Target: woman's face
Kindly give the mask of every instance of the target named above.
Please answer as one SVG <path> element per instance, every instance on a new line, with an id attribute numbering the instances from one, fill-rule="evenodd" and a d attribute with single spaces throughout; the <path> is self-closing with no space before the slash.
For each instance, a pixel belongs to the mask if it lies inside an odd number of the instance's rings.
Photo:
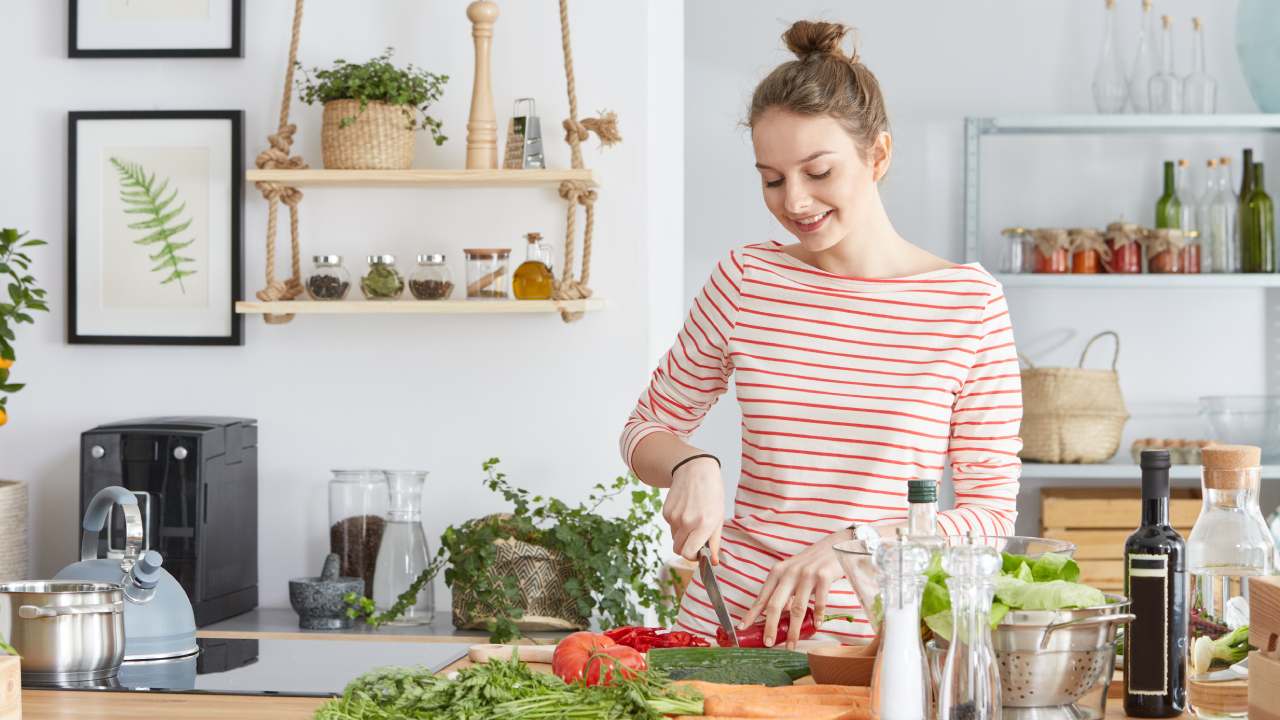
<path id="1" fill-rule="evenodd" d="M 858 216 L 873 207 L 876 183 L 888 167 L 890 141 L 888 133 L 883 133 L 864 158 L 853 138 L 832 117 L 799 115 L 779 108 L 770 108 L 753 123 L 752 138 L 766 205 L 779 222 L 795 236 L 806 250 L 814 253 L 829 249 L 846 237 L 857 224 Z"/>

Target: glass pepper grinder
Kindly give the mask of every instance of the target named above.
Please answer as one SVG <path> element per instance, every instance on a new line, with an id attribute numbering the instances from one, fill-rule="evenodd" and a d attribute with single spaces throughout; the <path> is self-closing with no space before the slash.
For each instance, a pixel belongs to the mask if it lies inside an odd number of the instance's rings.
<path id="1" fill-rule="evenodd" d="M 949 576 L 947 581 L 952 605 L 952 631 L 939 690 L 939 719 L 944 720 L 998 720 L 1001 716 L 1001 684 L 990 632 L 990 612 L 994 590 L 994 579 L 1002 567 L 1002 557 L 993 547 L 977 543 L 975 533 L 971 533 L 951 548 L 943 557 L 943 567 Z"/>
<path id="2" fill-rule="evenodd" d="M 876 548 L 875 561 L 880 588 L 883 618 L 880 630 L 881 641 L 873 672 L 871 692 L 872 716 L 884 720 L 918 720 L 932 716 L 930 712 L 929 673 L 921 643 L 920 620 L 920 600 L 930 556 L 928 550 L 919 543 L 909 541 L 907 528 L 899 527 L 897 541 L 884 541 Z"/>
<path id="3" fill-rule="evenodd" d="M 430 552 L 421 522 L 421 497 L 427 472 L 411 470 L 393 471 L 385 471 L 389 496 L 389 510 L 373 576 L 374 586 L 373 599 L 378 612 L 386 612 L 430 565 Z M 434 594 L 432 584 L 428 581 L 419 591 L 415 601 L 406 608 L 400 616 L 390 621 L 390 625 L 418 625 L 430 623 L 434 616 Z"/>

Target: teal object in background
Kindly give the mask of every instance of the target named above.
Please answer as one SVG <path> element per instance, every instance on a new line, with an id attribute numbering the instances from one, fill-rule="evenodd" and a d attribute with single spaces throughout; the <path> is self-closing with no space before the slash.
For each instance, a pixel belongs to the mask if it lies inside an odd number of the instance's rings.
<path id="1" fill-rule="evenodd" d="M 1242 70 L 1253 97 L 1262 112 L 1271 113 L 1280 112 L 1280 31 L 1280 3 L 1275 0 L 1240 0 L 1237 10 L 1236 37 L 1236 48 Z"/>

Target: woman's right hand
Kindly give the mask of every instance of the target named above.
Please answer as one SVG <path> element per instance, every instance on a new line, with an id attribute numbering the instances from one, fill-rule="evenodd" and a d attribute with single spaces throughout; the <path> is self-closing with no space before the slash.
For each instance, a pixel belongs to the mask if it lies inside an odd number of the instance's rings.
<path id="1" fill-rule="evenodd" d="M 699 550 L 705 545 L 709 545 L 713 563 L 718 563 L 721 532 L 724 519 L 724 487 L 719 465 L 713 458 L 697 458 L 678 467 L 674 474 L 663 508 L 663 517 L 671 527 L 674 551 L 688 560 L 696 561 Z"/>

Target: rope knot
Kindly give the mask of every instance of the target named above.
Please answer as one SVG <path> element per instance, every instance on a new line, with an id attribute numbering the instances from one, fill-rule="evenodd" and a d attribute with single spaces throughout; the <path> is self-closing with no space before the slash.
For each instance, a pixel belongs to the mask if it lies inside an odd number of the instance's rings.
<path id="1" fill-rule="evenodd" d="M 256 297 L 263 302 L 272 302 L 282 300 L 291 300 L 299 296 L 303 290 L 300 281 L 295 277 L 291 277 L 284 280 L 272 279 L 263 290 L 256 293 Z"/>
<path id="2" fill-rule="evenodd" d="M 576 142 L 580 143 L 588 140 L 590 136 L 588 128 L 582 123 L 573 118 L 567 118 L 562 123 L 562 127 L 566 130 L 565 141 L 571 145 Z"/>
<path id="3" fill-rule="evenodd" d="M 585 299 L 592 296 L 592 291 L 587 285 L 576 279 L 568 278 L 560 281 L 556 284 L 553 295 L 554 299 L 559 300 L 572 300 Z"/>
<path id="4" fill-rule="evenodd" d="M 581 181 L 567 180 L 561 183 L 559 187 L 559 195 L 571 204 L 580 204 L 587 207 L 593 206 L 597 198 L 597 192 L 589 187 Z"/>
<path id="5" fill-rule="evenodd" d="M 573 117 L 567 118 L 561 123 L 566 132 L 565 141 L 571 145 L 587 141 L 592 131 L 596 132 L 604 146 L 610 146 L 622 140 L 617 124 L 617 113 L 601 111 L 599 118 L 587 118 L 581 121 Z"/>

